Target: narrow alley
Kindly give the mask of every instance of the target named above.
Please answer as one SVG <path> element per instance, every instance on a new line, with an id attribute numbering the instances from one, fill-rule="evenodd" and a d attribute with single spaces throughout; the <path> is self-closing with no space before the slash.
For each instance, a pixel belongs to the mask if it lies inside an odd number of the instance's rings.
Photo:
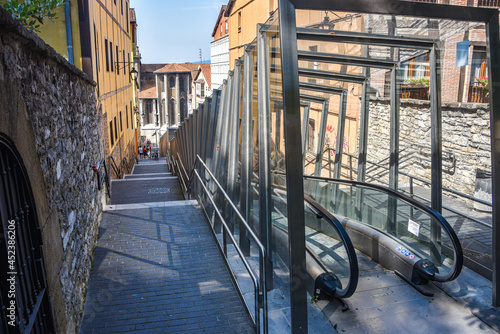
<path id="1" fill-rule="evenodd" d="M 200 209 L 195 201 L 184 200 L 176 177 L 171 176 L 166 163 L 148 160 L 142 160 L 125 179 L 112 181 L 112 204 L 104 210 L 90 281 L 81 333 L 119 333 L 123 332 L 146 333 L 215 333 L 253 333 L 252 328 Z M 116 191 L 126 183 L 134 197 L 123 197 L 124 193 Z"/>

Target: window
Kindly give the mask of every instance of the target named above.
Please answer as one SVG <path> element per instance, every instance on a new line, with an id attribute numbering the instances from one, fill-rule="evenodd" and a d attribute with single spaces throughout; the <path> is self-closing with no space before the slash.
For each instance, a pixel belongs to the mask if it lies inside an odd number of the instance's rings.
<path id="1" fill-rule="evenodd" d="M 478 82 L 477 79 L 487 77 L 486 56 L 487 56 L 485 47 L 474 46 L 472 59 L 471 66 L 471 78 L 470 82 L 473 83 Z"/>
<path id="2" fill-rule="evenodd" d="M 238 15 L 238 32 L 241 32 L 241 20 L 242 20 L 241 16 L 241 12 L 239 12 Z"/>
<path id="3" fill-rule="evenodd" d="M 129 129 L 129 125 L 128 112 L 128 107 L 126 104 L 126 123 L 127 129 Z"/>
<path id="4" fill-rule="evenodd" d="M 128 66 L 129 70 L 129 74 L 130 72 L 130 64 L 128 63 L 126 63 L 124 68 L 123 71 L 124 76 L 126 73 L 126 69 L 127 67 L 125 66 Z M 122 50 L 123 58 L 123 62 L 125 62 L 126 57 L 125 50 Z"/>
<path id="5" fill-rule="evenodd" d="M 114 72 L 114 67 L 113 63 L 114 65 L 113 56 L 113 44 L 111 40 L 109 43 L 110 58 L 111 72 Z"/>
<path id="6" fill-rule="evenodd" d="M 134 121 L 133 117 L 134 115 L 134 111 L 132 107 L 132 103 L 130 100 L 130 114 L 131 126 L 133 130 L 134 128 Z"/>
<path id="7" fill-rule="evenodd" d="M 429 58 L 429 54 L 427 53 L 415 57 L 401 63 L 402 72 L 404 81 L 410 78 L 422 78 L 430 76 Z"/>
<path id="8" fill-rule="evenodd" d="M 220 25 L 220 36 L 222 36 L 223 32 L 222 22 Z"/>
<path id="9" fill-rule="evenodd" d="M 181 77 L 179 83 L 179 88 L 182 93 L 184 90 L 184 82 L 183 77 Z"/>
<path id="10" fill-rule="evenodd" d="M 106 67 L 106 71 L 109 72 L 109 55 L 108 46 L 108 42 L 107 38 L 104 38 L 105 42 L 104 45 L 105 43 L 105 51 Z"/>
<path id="11" fill-rule="evenodd" d="M 227 35 L 228 31 L 228 22 L 226 19 L 225 24 L 225 32 Z"/>
<path id="12" fill-rule="evenodd" d="M 129 5 L 127 1 L 126 3 L 126 15 L 127 29 L 127 33 L 129 33 L 129 14 L 130 16 L 129 11 Z"/>
<path id="13" fill-rule="evenodd" d="M 123 132 L 123 128 L 122 117 L 122 111 L 119 112 L 120 120 L 120 133 Z"/>
<path id="14" fill-rule="evenodd" d="M 119 56 L 119 52 L 118 45 L 116 45 L 116 62 L 117 74 L 120 74 L 120 67 Z"/>
<path id="15" fill-rule="evenodd" d="M 130 54 L 127 54 L 127 61 L 129 65 L 129 84 L 131 81 L 131 76 L 130 74 L 132 65 L 130 63 Z"/>
<path id="16" fill-rule="evenodd" d="M 473 46 L 473 52 L 472 59 L 470 67 L 470 80 L 468 96 L 468 102 L 484 103 L 488 103 L 488 88 L 484 87 L 488 84 L 487 60 L 486 48 L 481 46 Z"/>
<path id="17" fill-rule="evenodd" d="M 170 88 L 175 88 L 175 78 L 172 76 L 171 75 L 169 80 L 170 86 Z"/>
<path id="18" fill-rule="evenodd" d="M 94 36 L 95 58 L 97 61 L 96 60 L 97 71 L 100 72 L 99 52 L 98 41 L 98 32 L 96 31 L 95 22 L 93 26 L 94 28 Z"/>
<path id="19" fill-rule="evenodd" d="M 201 83 L 200 88 L 200 94 L 201 98 L 204 98 L 205 94 L 204 93 L 205 86 L 204 88 L 204 83 Z"/>
<path id="20" fill-rule="evenodd" d="M 175 100 L 173 99 L 172 98 L 169 102 L 169 110 L 170 126 L 175 125 L 176 123 L 175 105 Z"/>
<path id="21" fill-rule="evenodd" d="M 114 144 L 113 128 L 113 122 L 112 120 L 109 122 L 110 126 L 110 141 L 112 147 Z"/>
<path id="22" fill-rule="evenodd" d="M 117 141 L 118 137 L 117 124 L 117 120 L 115 115 L 114 120 L 114 124 L 115 138 Z"/>
<path id="23" fill-rule="evenodd" d="M 123 8 L 124 10 L 123 1 L 124 0 L 121 0 L 121 15 L 125 14 L 124 13 Z"/>
<path id="24" fill-rule="evenodd" d="M 184 122 L 188 115 L 187 110 L 187 105 L 185 99 L 181 99 L 180 102 L 180 121 L 183 122 Z"/>

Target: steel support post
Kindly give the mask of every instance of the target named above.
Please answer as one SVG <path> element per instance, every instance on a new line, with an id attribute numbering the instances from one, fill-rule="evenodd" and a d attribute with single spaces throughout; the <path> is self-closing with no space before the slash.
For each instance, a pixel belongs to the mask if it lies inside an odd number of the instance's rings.
<path id="1" fill-rule="evenodd" d="M 209 124 L 211 108 L 212 101 L 212 97 L 206 97 L 204 106 L 203 110 L 202 133 L 202 142 L 201 153 L 200 155 L 205 164 L 207 163 L 207 147 L 209 139 L 209 137 L 208 139 L 210 123 Z"/>
<path id="2" fill-rule="evenodd" d="M 202 125 L 203 109 L 204 105 L 203 104 L 199 104 L 197 109 L 194 110 L 196 122 L 195 123 L 195 133 L 194 133 L 196 140 L 196 150 L 194 155 L 193 156 L 193 169 L 196 168 L 196 163 L 197 155 L 201 155 L 201 149 L 202 129 Z M 197 186 L 197 187 L 195 187 L 197 194 L 202 195 L 201 186 L 199 189 L 198 186 L 198 182 L 196 178 L 193 173 L 194 178 L 193 181 Z"/>
<path id="3" fill-rule="evenodd" d="M 430 52 L 430 93 L 431 115 L 431 207 L 440 213 L 442 212 L 442 126 L 441 103 L 441 87 L 440 76 L 438 75 L 439 65 L 439 52 L 436 45 Z"/>
<path id="4" fill-rule="evenodd" d="M 225 191 L 227 191 L 227 174 L 229 143 L 229 137 L 230 123 L 229 123 L 231 111 L 232 98 L 234 86 L 234 72 L 229 70 L 227 89 L 225 99 L 222 110 L 222 122 L 220 148 L 220 157 L 218 166 L 216 172 L 217 172 L 216 176 L 220 184 Z"/>
<path id="5" fill-rule="evenodd" d="M 310 107 L 310 103 L 307 103 L 303 105 L 304 111 L 303 119 L 302 124 L 303 124 L 302 133 L 302 163 L 303 169 L 305 168 L 305 164 L 307 148 L 309 135 L 309 123 Z"/>
<path id="6" fill-rule="evenodd" d="M 187 172 L 189 174 L 193 167 L 194 162 L 195 150 L 195 133 L 194 135 L 195 129 L 195 121 L 194 116 L 192 113 L 189 117 L 189 135 L 188 139 L 190 143 L 190 153 L 189 158 L 190 156 L 190 161 Z"/>
<path id="7" fill-rule="evenodd" d="M 258 122 L 259 186 L 259 237 L 265 248 L 266 252 L 266 265 L 268 276 L 266 279 L 266 291 L 273 288 L 272 270 L 273 266 L 272 259 L 273 250 L 272 235 L 272 215 L 271 162 L 271 125 L 270 96 L 270 78 L 269 73 L 270 69 L 269 56 L 269 52 L 266 37 L 266 32 L 260 32 L 263 25 L 257 24 L 257 38 L 258 104 Z"/>
<path id="8" fill-rule="evenodd" d="M 216 124 L 214 142 L 213 161 L 212 165 L 208 165 L 215 176 L 216 174 L 216 168 L 218 164 L 220 157 L 220 146 L 222 134 L 223 122 L 222 124 L 223 116 L 223 110 L 224 104 L 227 88 L 227 82 L 226 78 L 223 82 L 222 89 L 219 100 L 219 104 L 218 102 L 216 106 L 214 103 L 214 108 L 217 107 L 217 116 L 217 120 Z"/>
<path id="9" fill-rule="evenodd" d="M 362 182 L 366 181 L 367 158 L 368 144 L 368 136 L 369 114 L 370 86 L 370 82 L 367 78 L 363 84 L 360 116 L 359 125 L 358 161 L 357 172 L 357 181 Z M 362 219 L 363 190 L 361 188 L 356 190 L 356 214 L 359 219 Z M 365 69 L 365 77 L 370 70 Z"/>
<path id="10" fill-rule="evenodd" d="M 197 124 L 197 155 L 203 156 L 202 155 L 202 150 L 203 130 L 204 110 L 204 105 L 203 103 L 198 105 L 198 112 L 197 119 L 198 117 Z M 196 160 L 196 155 L 195 158 Z"/>
<path id="11" fill-rule="evenodd" d="M 228 126 L 229 134 L 228 150 L 229 148 L 228 157 L 227 192 L 230 199 L 233 203 L 237 202 L 238 173 L 239 145 L 240 110 L 241 102 L 241 83 L 242 61 L 236 58 L 235 63 L 233 79 L 233 85 L 231 103 L 229 107 L 229 121 Z M 246 231 L 241 223 L 240 226 L 240 248 L 249 255 L 249 241 L 247 238 Z M 233 216 L 233 209 L 228 209 L 228 221 L 234 229 L 235 223 Z"/>
<path id="12" fill-rule="evenodd" d="M 307 300 L 306 280 L 307 280 L 305 234 L 304 194 L 301 143 L 300 100 L 299 86 L 295 7 L 290 0 L 279 0 L 279 21 L 282 75 L 284 109 L 285 113 L 285 140 L 288 226 L 289 238 L 288 242 L 290 263 L 290 285 L 291 321 L 291 333 L 308 333 Z"/>
<path id="13" fill-rule="evenodd" d="M 488 67 L 490 92 L 489 96 L 490 108 L 491 146 L 491 153 L 492 161 L 491 165 L 492 177 L 492 220 L 493 232 L 492 236 L 493 240 L 492 247 L 493 262 L 492 299 L 492 305 L 496 307 L 500 306 L 500 277 L 499 273 L 500 267 L 500 46 L 499 23 L 499 18 L 496 12 L 487 23 L 486 27 L 488 51 L 487 55 L 488 59 Z"/>
<path id="14" fill-rule="evenodd" d="M 194 167 L 196 159 L 196 155 L 200 152 L 198 150 L 199 136 L 200 124 L 199 120 L 199 116 L 200 112 L 199 109 L 194 109 L 193 112 L 193 134 L 192 132 L 193 140 L 193 147 L 194 145 L 193 152 L 193 156 L 191 171 Z"/>
<path id="15" fill-rule="evenodd" d="M 441 104 L 441 81 L 438 73 L 439 67 L 439 51 L 436 44 L 430 51 L 430 92 L 431 114 L 431 207 L 440 213 L 442 212 L 442 127 Z M 441 257 L 441 229 L 437 222 L 431 223 L 431 260 L 435 263 L 440 263 Z"/>
<path id="16" fill-rule="evenodd" d="M 218 105 L 217 122 L 216 127 L 214 147 L 214 156 L 212 164 L 210 168 L 216 178 L 218 177 L 218 173 L 219 165 L 221 158 L 221 153 L 222 133 L 224 125 L 224 108 L 226 99 L 229 89 L 228 81 L 226 78 L 223 82 L 222 90 Z M 216 233 L 221 233 L 222 226 L 217 217 L 214 216 L 214 229 Z M 212 194 L 216 195 L 216 190 L 217 188 L 213 181 L 210 188 Z M 216 196 L 215 203 L 220 203 L 220 197 Z"/>
<path id="17" fill-rule="evenodd" d="M 192 148 L 191 141 L 191 125 L 192 121 L 190 118 L 186 118 L 185 121 L 185 138 L 187 151 L 186 154 L 186 163 L 183 167 L 187 170 L 185 171 L 188 172 L 191 161 Z"/>
<path id="18" fill-rule="evenodd" d="M 221 137 L 220 154 L 219 164 L 216 170 L 216 176 L 223 190 L 227 192 L 228 181 L 227 177 L 228 169 L 229 143 L 230 129 L 230 124 L 231 108 L 233 96 L 233 92 L 235 84 L 233 71 L 229 71 L 228 80 L 225 102 L 222 110 L 223 114 L 223 120 Z M 220 207 L 222 216 L 227 220 L 227 204 L 223 197 L 219 196 L 218 204 Z M 230 233 L 234 233 L 234 226 L 230 221 L 229 225 Z"/>
<path id="19" fill-rule="evenodd" d="M 400 120 L 399 110 L 400 100 L 398 85 L 399 84 L 398 75 L 398 70 L 395 65 L 391 71 L 390 112 L 390 147 L 389 170 L 389 187 L 394 190 L 398 190 L 399 157 L 399 142 Z M 395 232 L 396 227 L 397 207 L 397 202 L 395 198 L 389 195 L 388 200 L 388 214 L 387 231 L 391 233 Z"/>
<path id="20" fill-rule="evenodd" d="M 328 120 L 329 100 L 325 100 L 323 103 L 320 123 L 320 127 L 318 137 L 318 141 L 316 151 L 316 158 L 315 171 L 314 175 L 319 177 L 321 176 L 323 151 L 326 133 L 327 122 Z"/>
<path id="21" fill-rule="evenodd" d="M 220 113 L 220 108 L 221 90 L 213 90 L 211 103 L 210 105 L 208 119 L 209 119 L 208 124 L 207 146 L 206 153 L 206 163 L 213 173 L 213 162 L 216 150 L 215 146 L 216 144 L 216 130 L 218 126 L 218 117 Z"/>
<path id="22" fill-rule="evenodd" d="M 251 186 L 252 175 L 253 157 L 252 142 L 253 144 L 252 121 L 253 91 L 253 56 L 252 54 L 254 47 L 246 44 L 245 49 L 243 67 L 244 65 L 243 84 L 243 97 L 241 151 L 241 176 L 240 199 L 240 207 L 242 215 L 250 225 L 252 199 Z M 243 232 L 244 228 L 240 224 L 240 245 L 243 245 Z M 250 245 L 248 242 L 248 253 L 244 254 L 248 256 L 250 252 Z M 245 239 L 247 239 L 245 234 Z"/>
<path id="23" fill-rule="evenodd" d="M 343 149 L 344 138 L 345 128 L 346 112 L 347 102 L 347 91 L 343 91 L 340 97 L 341 98 L 339 112 L 338 117 L 337 136 L 336 149 L 334 171 L 334 178 L 339 179 L 341 178 L 342 161 Z"/>

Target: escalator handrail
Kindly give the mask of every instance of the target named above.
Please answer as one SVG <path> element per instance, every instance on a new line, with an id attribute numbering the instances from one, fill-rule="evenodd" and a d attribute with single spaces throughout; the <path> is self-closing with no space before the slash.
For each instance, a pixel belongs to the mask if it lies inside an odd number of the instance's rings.
<path id="1" fill-rule="evenodd" d="M 356 254 L 354 246 L 347 232 L 339 220 L 332 214 L 311 198 L 305 195 L 304 196 L 305 201 L 317 211 L 323 215 L 324 220 L 334 227 L 339 235 L 344 246 L 349 260 L 350 272 L 350 278 L 348 283 L 346 287 L 339 292 L 338 296 L 341 298 L 346 298 L 350 297 L 354 293 L 356 289 L 358 284 L 359 272 L 359 268 Z"/>
<path id="2" fill-rule="evenodd" d="M 304 200 L 315 213 L 319 213 L 323 215 L 324 220 L 330 224 L 338 233 L 345 248 L 348 257 L 350 270 L 350 277 L 349 282 L 345 288 L 337 292 L 337 296 L 340 298 L 347 298 L 353 295 L 357 287 L 359 276 L 359 267 L 354 246 L 347 232 L 341 222 L 331 213 L 310 197 L 304 194 Z M 286 192 L 286 188 L 273 184 L 273 190 L 278 189 Z M 321 261 L 317 261 L 324 269 L 324 266 Z"/>
<path id="3" fill-rule="evenodd" d="M 304 175 L 304 178 L 309 179 L 313 179 L 325 182 L 340 183 L 362 187 L 375 189 L 393 196 L 412 206 L 413 206 L 425 212 L 437 220 L 448 235 L 449 236 L 453 246 L 453 251 L 455 252 L 454 267 L 447 276 L 443 276 L 445 281 L 451 281 L 458 277 L 463 267 L 463 250 L 457 235 L 452 227 L 440 213 L 433 209 L 419 202 L 414 199 L 389 188 L 383 186 L 352 180 L 341 180 L 315 176 L 308 176 Z"/>

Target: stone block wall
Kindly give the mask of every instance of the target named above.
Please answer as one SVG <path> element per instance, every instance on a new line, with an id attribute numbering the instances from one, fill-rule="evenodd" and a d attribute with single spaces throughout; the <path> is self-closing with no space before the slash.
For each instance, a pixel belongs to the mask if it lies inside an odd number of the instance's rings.
<path id="1" fill-rule="evenodd" d="M 76 333 L 82 318 L 87 288 L 102 210 L 101 200 L 104 192 L 98 190 L 92 166 L 97 164 L 103 157 L 102 138 L 99 114 L 96 109 L 95 83 L 46 44 L 35 34 L 14 21 L 6 11 L 0 7 L 0 132 L 11 140 L 20 153 L 28 173 L 36 205 L 38 219 L 43 239 L 43 253 L 52 313 L 57 333 Z"/>
<path id="2" fill-rule="evenodd" d="M 476 169 L 491 171 L 490 133 L 490 116 L 487 103 L 442 103 L 443 172 L 443 186 L 462 192 L 469 195 L 474 195 L 476 176 Z M 418 100 L 401 100 L 400 115 L 400 171 L 431 181 L 430 153 L 431 137 L 430 102 Z M 369 134 L 368 141 L 368 160 L 388 166 L 389 157 L 390 115 L 390 101 L 386 98 L 372 98 L 370 102 Z M 386 181 L 388 171 L 382 168 L 375 168 L 370 171 Z M 407 177 L 400 176 L 399 181 L 401 187 L 408 186 L 409 181 Z M 453 169 L 453 156 L 456 161 Z"/>

